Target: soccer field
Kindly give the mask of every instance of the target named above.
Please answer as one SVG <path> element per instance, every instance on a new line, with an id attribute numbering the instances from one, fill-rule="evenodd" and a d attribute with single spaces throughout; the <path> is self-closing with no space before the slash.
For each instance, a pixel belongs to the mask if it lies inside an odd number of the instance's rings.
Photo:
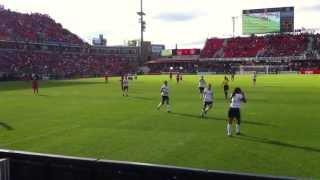
<path id="1" fill-rule="evenodd" d="M 111 78 L 109 83 L 105 84 L 103 79 L 88 79 L 64 81 L 54 81 L 40 82 L 40 96 L 33 96 L 30 83 L 22 82 L 0 82 L 0 148 L 86 157 L 151 163 L 208 169 L 290 176 L 320 178 L 320 76 L 276 75 L 258 76 L 256 88 L 252 86 L 251 76 L 236 76 L 236 80 L 230 84 L 232 89 L 238 85 L 245 91 L 248 102 L 242 106 L 242 136 L 226 137 L 226 121 L 229 102 L 224 99 L 222 84 L 223 76 L 206 76 L 206 80 L 214 85 L 215 99 L 214 107 L 205 120 L 200 118 L 201 103 L 197 88 L 199 76 L 185 76 L 182 83 L 177 85 L 174 80 L 169 81 L 172 110 L 172 114 L 165 112 L 165 108 L 159 111 L 155 109 L 161 99 L 159 90 L 162 83 L 169 76 L 140 76 L 138 80 L 130 82 L 129 97 L 121 97 L 119 78 Z"/>

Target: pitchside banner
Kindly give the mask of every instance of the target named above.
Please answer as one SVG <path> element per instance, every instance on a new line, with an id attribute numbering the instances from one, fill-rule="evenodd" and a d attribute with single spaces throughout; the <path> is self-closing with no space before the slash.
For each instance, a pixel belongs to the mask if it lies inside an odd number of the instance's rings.
<path id="1" fill-rule="evenodd" d="M 293 32 L 294 30 L 294 7 L 284 7 L 280 8 L 275 8 L 259 9 L 243 10 L 242 20 L 242 24 L 243 34 L 247 35 L 254 34 L 274 33 L 285 32 Z"/>
<path id="2" fill-rule="evenodd" d="M 308 70 L 302 69 L 301 71 L 300 69 L 300 74 L 320 74 L 320 69 L 314 70 Z"/>

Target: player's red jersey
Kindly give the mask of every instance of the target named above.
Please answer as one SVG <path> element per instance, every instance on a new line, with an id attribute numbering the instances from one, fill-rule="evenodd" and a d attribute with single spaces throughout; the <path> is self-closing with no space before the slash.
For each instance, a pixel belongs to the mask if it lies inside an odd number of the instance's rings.
<path id="1" fill-rule="evenodd" d="M 32 88 L 34 89 L 38 89 L 38 84 L 37 80 L 32 80 Z"/>

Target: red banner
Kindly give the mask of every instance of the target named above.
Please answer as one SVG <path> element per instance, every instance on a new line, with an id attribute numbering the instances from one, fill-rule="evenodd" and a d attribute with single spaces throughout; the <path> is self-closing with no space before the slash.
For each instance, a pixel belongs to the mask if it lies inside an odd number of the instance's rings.
<path id="1" fill-rule="evenodd" d="M 176 53 L 178 56 L 191 55 L 199 55 L 200 53 L 200 49 L 177 49 Z"/>
<path id="2" fill-rule="evenodd" d="M 300 74 L 320 74 L 320 69 L 314 70 L 308 70 L 302 69 L 304 70 L 300 70 Z"/>

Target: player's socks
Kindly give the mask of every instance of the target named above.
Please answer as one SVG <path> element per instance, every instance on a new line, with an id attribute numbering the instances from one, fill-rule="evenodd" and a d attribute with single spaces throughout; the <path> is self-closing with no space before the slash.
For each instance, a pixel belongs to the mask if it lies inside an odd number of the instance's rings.
<path id="1" fill-rule="evenodd" d="M 201 117 L 204 118 L 205 117 L 205 113 L 203 109 L 201 111 Z"/>
<path id="2" fill-rule="evenodd" d="M 240 132 L 240 125 L 238 124 L 236 124 L 236 132 L 239 136 Z"/>
<path id="3" fill-rule="evenodd" d="M 232 125 L 228 123 L 227 126 L 227 135 L 230 136 L 232 135 Z"/>
<path id="4" fill-rule="evenodd" d="M 161 108 L 162 104 L 161 103 L 157 106 L 157 110 L 159 110 Z"/>
<path id="5" fill-rule="evenodd" d="M 167 112 L 171 112 L 171 110 L 170 105 L 167 105 Z"/>

